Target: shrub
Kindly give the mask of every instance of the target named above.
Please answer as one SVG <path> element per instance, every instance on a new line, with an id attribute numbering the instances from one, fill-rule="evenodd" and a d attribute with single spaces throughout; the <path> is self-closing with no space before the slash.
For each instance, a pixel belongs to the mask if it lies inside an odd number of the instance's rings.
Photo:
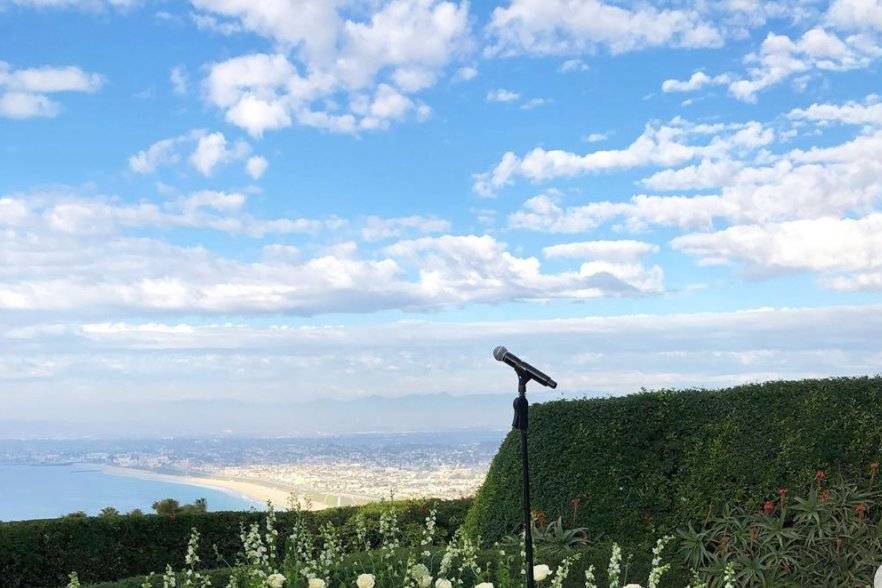
<path id="1" fill-rule="evenodd" d="M 747 385 L 719 391 L 702 390 L 643 392 L 629 397 L 551 402 L 536 405 L 531 412 L 530 445 L 533 507 L 551 520 L 561 515 L 566 526 L 586 527 L 591 540 L 613 540 L 628 545 L 668 534 L 691 522 L 703 520 L 726 502 L 738 501 L 757 509 L 766 488 L 805 487 L 819 468 L 855 479 L 869 462 L 879 461 L 882 444 L 882 380 L 878 377 L 794 381 Z M 514 430 L 504 441 L 467 516 L 466 529 L 491 541 L 519 529 L 521 508 L 521 474 L 518 433 Z"/>
<path id="2" fill-rule="evenodd" d="M 782 487 L 775 497 L 766 500 L 761 509 L 728 509 L 697 528 L 689 527 L 679 532 L 681 556 L 688 565 L 699 572 L 700 578 L 711 586 L 715 586 L 712 578 L 730 565 L 739 586 L 765 586 L 798 588 L 804 586 L 848 587 L 869 586 L 882 559 L 882 495 L 875 482 L 877 463 L 873 463 L 869 483 L 854 484 L 841 482 L 828 487 L 825 471 L 816 472 L 816 483 L 805 496 L 795 496 Z"/>
<path id="3" fill-rule="evenodd" d="M 390 508 L 380 515 L 379 526 L 380 544 L 377 549 L 362 549 L 366 544 L 356 543 L 352 552 L 344 549 L 337 530 L 330 522 L 323 525 L 318 535 L 296 524 L 287 538 L 277 532 L 274 514 L 268 511 L 264 525 L 255 523 L 241 533 L 242 548 L 227 588 L 264 588 L 283 585 L 287 588 L 349 588 L 358 577 L 362 588 L 422 588 L 450 586 L 470 587 L 490 582 L 497 588 L 514 588 L 523 584 L 523 545 L 496 545 L 491 549 L 481 549 L 478 542 L 459 529 L 445 546 L 437 546 L 436 510 L 430 509 L 419 534 L 408 542 L 403 540 L 397 511 Z M 655 543 L 654 548 L 638 551 L 636 559 L 615 545 L 595 547 L 581 545 L 579 549 L 540 546 L 537 550 L 538 569 L 551 588 L 586 586 L 617 588 L 635 579 L 646 579 L 648 588 L 682 588 L 685 576 L 682 569 L 663 562 L 665 547 L 674 538 L 666 537 Z M 273 546 L 280 542 L 285 544 L 285 557 L 281 563 L 275 556 Z M 205 585 L 193 574 L 194 581 L 185 585 L 201 588 Z M 357 535 L 362 538 L 365 532 L 358 521 Z M 589 571 L 595 582 L 588 585 Z"/>
<path id="4" fill-rule="evenodd" d="M 224 558 L 232 558 L 241 548 L 239 537 L 240 523 L 249 524 L 263 520 L 263 514 L 255 512 L 212 512 L 208 513 L 185 513 L 172 516 L 149 515 L 106 517 L 79 517 L 0 523 L 0 577 L 3 588 L 21 588 L 56 587 L 67 583 L 69 572 L 76 570 L 82 584 L 110 581 L 163 570 L 167 563 L 182 569 L 191 528 L 197 529 L 201 536 L 199 557 L 205 567 L 218 567 L 213 545 Z M 396 503 L 401 522 L 422 524 L 430 504 L 437 504 L 439 537 L 447 538 L 461 525 L 470 502 L 466 500 L 435 501 L 415 500 Z M 322 523 L 331 522 L 347 536 L 349 529 L 354 529 L 353 517 L 361 512 L 369 530 L 368 540 L 377 545 L 376 529 L 381 505 L 366 505 L 362 507 L 341 507 L 303 514 L 305 525 L 317 532 Z M 280 512 L 277 519 L 280 532 L 288 535 L 294 518 L 294 513 Z"/>

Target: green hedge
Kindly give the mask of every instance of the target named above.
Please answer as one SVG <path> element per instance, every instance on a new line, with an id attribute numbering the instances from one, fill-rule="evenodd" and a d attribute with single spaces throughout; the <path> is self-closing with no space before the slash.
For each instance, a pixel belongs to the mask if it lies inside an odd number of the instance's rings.
<path id="1" fill-rule="evenodd" d="M 882 459 L 882 377 L 770 382 L 714 391 L 697 390 L 645 392 L 626 397 L 552 402 L 531 406 L 530 454 L 533 506 L 550 520 L 562 515 L 566 526 L 585 526 L 593 539 L 616 540 L 625 544 L 648 540 L 692 521 L 701 521 L 725 503 L 744 503 L 758 506 L 763 499 L 775 497 L 780 486 L 804 492 L 819 468 L 855 480 L 867 474 L 869 463 Z M 504 441 L 467 516 L 466 528 L 490 541 L 515 530 L 520 522 L 521 478 L 519 438 L 514 430 Z M 573 499 L 580 501 L 574 517 Z"/>
<path id="2" fill-rule="evenodd" d="M 52 587 L 66 584 L 68 572 L 76 571 L 82 583 L 109 581 L 164 570 L 166 563 L 181 569 L 191 528 L 197 528 L 202 536 L 200 558 L 207 567 L 219 567 L 212 545 L 231 563 L 240 549 L 239 530 L 241 522 L 263 520 L 263 514 L 253 512 L 222 512 L 180 515 L 171 517 L 153 515 L 108 517 L 66 518 L 0 523 L 0 584 L 5 588 L 23 588 Z M 461 525 L 471 501 L 465 500 L 416 500 L 395 502 L 404 531 L 417 534 L 431 505 L 437 505 L 439 537 L 446 538 Z M 343 529 L 344 536 L 353 535 L 352 517 L 359 512 L 366 514 L 369 528 L 375 528 L 379 513 L 389 505 L 380 503 L 356 507 L 340 507 L 305 514 L 309 526 L 315 528 L 328 520 Z M 278 526 L 281 536 L 288 536 L 293 520 L 293 513 L 279 512 Z"/>

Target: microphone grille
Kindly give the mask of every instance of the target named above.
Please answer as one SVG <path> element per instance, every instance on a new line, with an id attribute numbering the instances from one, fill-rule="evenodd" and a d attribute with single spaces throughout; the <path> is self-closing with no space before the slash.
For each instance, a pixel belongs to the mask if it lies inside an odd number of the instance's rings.
<path id="1" fill-rule="evenodd" d="M 497 346 L 493 351 L 493 356 L 496 360 L 500 361 L 504 361 L 505 357 L 508 353 L 507 349 L 503 346 Z"/>

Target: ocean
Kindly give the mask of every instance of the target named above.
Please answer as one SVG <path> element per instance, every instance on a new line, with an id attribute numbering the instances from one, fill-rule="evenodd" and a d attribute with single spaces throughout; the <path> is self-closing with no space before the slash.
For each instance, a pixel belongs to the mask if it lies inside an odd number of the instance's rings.
<path id="1" fill-rule="evenodd" d="M 83 511 L 90 515 L 96 514 L 105 506 L 112 506 L 123 513 L 138 508 L 147 513 L 152 513 L 151 504 L 163 498 L 173 498 L 184 504 L 204 496 L 211 511 L 228 510 L 246 510 L 262 506 L 245 498 L 218 490 L 171 482 L 116 475 L 103 472 L 99 466 L 77 464 L 73 465 L 0 465 L 0 521 L 58 517 L 76 511 Z"/>

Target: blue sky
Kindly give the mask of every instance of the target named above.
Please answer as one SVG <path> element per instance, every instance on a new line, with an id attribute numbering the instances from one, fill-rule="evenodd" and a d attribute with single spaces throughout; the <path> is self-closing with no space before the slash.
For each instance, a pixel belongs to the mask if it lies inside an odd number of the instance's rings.
<path id="1" fill-rule="evenodd" d="M 505 0 L 499 3 L 420 0 L 324 2 L 309 0 L 153 2 L 134 0 L 0 0 L 0 393 L 12 419 L 69 418 L 73 407 L 100 415 L 109 406 L 144 409 L 182 400 L 281 399 L 507 391 L 511 382 L 488 357 L 499 342 L 549 368 L 568 393 L 626 393 L 643 387 L 716 386 L 772 378 L 875 373 L 882 353 L 878 320 L 882 282 L 882 98 L 882 4 L 878 0 L 651 2 Z"/>

